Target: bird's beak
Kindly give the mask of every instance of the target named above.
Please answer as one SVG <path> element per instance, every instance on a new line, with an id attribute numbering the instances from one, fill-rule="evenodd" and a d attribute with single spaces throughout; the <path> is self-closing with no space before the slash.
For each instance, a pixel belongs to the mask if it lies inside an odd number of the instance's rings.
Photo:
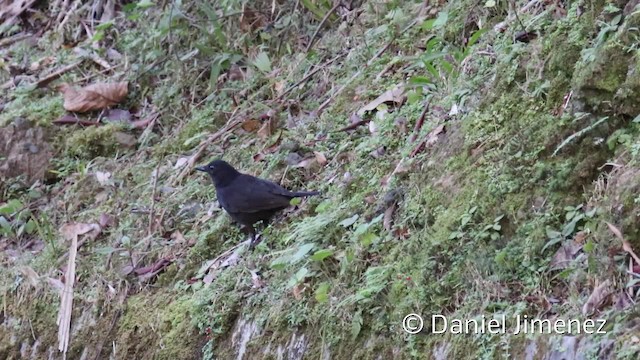
<path id="1" fill-rule="evenodd" d="M 205 172 L 208 170 L 203 166 L 198 166 L 200 167 L 195 167 L 195 169 L 199 171 Z"/>

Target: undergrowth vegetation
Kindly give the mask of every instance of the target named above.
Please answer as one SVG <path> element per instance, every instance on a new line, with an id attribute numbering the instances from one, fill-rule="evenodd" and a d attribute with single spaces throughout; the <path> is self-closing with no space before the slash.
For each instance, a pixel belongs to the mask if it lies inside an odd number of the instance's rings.
<path id="1" fill-rule="evenodd" d="M 87 9 L 43 32 L 36 42 L 16 42 L 1 51 L 0 67 L 11 70 L 23 59 L 51 64 L 21 78 L 2 72 L 1 139 L 11 145 L 6 129 L 44 129 L 54 150 L 45 176 L 34 180 L 29 173 L 8 176 L 14 147 L 4 146 L 0 209 L 1 285 L 3 299 L 0 357 L 10 359 L 56 351 L 57 318 L 70 253 L 64 225 L 92 224 L 81 238 L 76 263 L 69 357 L 174 359 L 250 357 L 358 359 L 393 358 L 523 358 L 532 351 L 560 358 L 567 339 L 561 336 L 431 334 L 430 314 L 462 318 L 527 315 L 532 318 L 607 318 L 607 334 L 584 335 L 572 351 L 595 357 L 636 358 L 640 351 L 633 324 L 639 267 L 631 254 L 640 247 L 638 179 L 640 90 L 637 38 L 640 12 L 624 1 L 528 2 L 521 1 L 379 2 L 284 1 L 154 2 L 144 0 L 119 6 L 108 21 L 84 21 Z M 319 190 L 323 196 L 299 201 L 262 232 L 262 242 L 249 252 L 244 235 L 220 208 L 211 182 L 191 169 L 219 156 L 246 173 L 275 180 L 287 188 Z M 78 60 L 79 64 L 55 81 L 82 84 L 100 81 L 129 81 L 129 94 L 121 105 L 132 119 L 114 122 L 105 112 L 86 115 L 94 124 L 60 126 L 63 99 L 52 85 L 35 86 L 47 73 Z M 403 332 L 402 319 L 411 312 L 424 315 L 426 335 Z M 27 22 L 2 30 L 11 35 L 32 30 Z M 111 67 L 104 69 L 95 58 L 106 60 Z"/>

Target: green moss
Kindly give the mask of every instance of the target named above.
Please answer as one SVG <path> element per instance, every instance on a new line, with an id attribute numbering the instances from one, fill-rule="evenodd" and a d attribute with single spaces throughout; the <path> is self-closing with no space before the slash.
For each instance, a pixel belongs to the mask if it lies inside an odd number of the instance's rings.
<path id="1" fill-rule="evenodd" d="M 71 134 L 65 134 L 65 151 L 68 156 L 88 159 L 100 156 L 109 156 L 122 148 L 122 146 L 118 144 L 115 133 L 119 130 L 120 126 L 108 124 L 110 125 L 89 127 L 82 129 L 72 130 Z"/>

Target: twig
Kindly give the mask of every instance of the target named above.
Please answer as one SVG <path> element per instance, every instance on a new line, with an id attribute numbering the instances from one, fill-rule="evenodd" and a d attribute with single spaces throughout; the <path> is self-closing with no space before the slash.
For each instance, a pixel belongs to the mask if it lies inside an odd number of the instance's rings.
<path id="1" fill-rule="evenodd" d="M 334 131 L 335 132 L 347 131 L 356 129 L 358 127 L 366 124 L 370 122 L 372 120 L 370 119 L 362 119 L 338 130 Z"/>
<path id="2" fill-rule="evenodd" d="M 76 62 L 58 69 L 44 78 L 37 81 L 36 84 L 37 87 L 42 87 L 47 85 L 47 84 L 63 75 L 65 73 L 79 66 L 83 61 L 84 60 L 81 60 Z"/>
<path id="3" fill-rule="evenodd" d="M 12 44 L 26 39 L 33 36 L 32 34 L 24 33 L 20 33 L 10 37 L 0 40 L 0 47 L 2 47 L 7 46 Z"/>
<path id="4" fill-rule="evenodd" d="M 150 237 L 153 232 L 154 215 L 155 199 L 157 186 L 157 182 L 159 175 L 159 162 L 154 171 L 155 172 L 154 177 L 153 187 L 151 201 L 151 205 L 149 213 L 148 236 L 149 234 Z"/>
<path id="5" fill-rule="evenodd" d="M 340 88 L 328 99 L 323 103 L 319 107 L 317 111 L 319 114 L 323 110 L 341 93 L 347 88 L 345 87 L 352 85 L 353 81 L 362 74 L 363 70 L 372 65 L 372 63 L 384 53 L 390 46 L 393 42 L 389 42 L 374 55 L 367 63 L 364 68 L 359 70 Z"/>
<path id="6" fill-rule="evenodd" d="M 424 121 L 426 117 L 427 111 L 428 113 L 430 103 L 428 101 L 414 127 L 414 128 L 413 132 L 409 140 L 410 143 L 412 143 L 416 140 L 417 136 L 421 129 L 424 123 Z"/>
<path id="7" fill-rule="evenodd" d="M 186 165 L 178 175 L 173 179 L 172 184 L 174 185 L 181 181 L 187 174 L 191 172 L 194 166 L 196 161 L 201 157 L 205 149 L 213 142 L 242 123 L 243 118 L 238 118 L 233 120 L 239 108 L 236 108 L 230 117 L 226 125 L 221 129 L 207 138 L 207 139 L 200 143 L 196 151 L 189 159 Z"/>
<path id="8" fill-rule="evenodd" d="M 101 75 L 117 68 L 123 65 L 122 63 L 111 66 L 113 67 L 103 69 L 97 72 L 95 72 L 81 79 L 74 81 L 73 84 L 77 84 L 85 82 L 99 75 Z"/>
<path id="9" fill-rule="evenodd" d="M 322 28 L 333 12 L 341 5 L 341 1 L 336 1 L 336 4 L 325 14 L 314 33 L 311 38 L 305 50 L 305 53 L 308 53 L 311 48 L 312 47 L 317 36 L 319 32 Z"/>
<path id="10" fill-rule="evenodd" d="M 526 33 L 526 28 L 519 17 L 518 13 L 518 9 L 516 4 L 514 0 L 512 0 L 510 3 L 513 9 L 513 10 L 515 17 L 520 25 L 522 29 L 522 31 Z"/>
<path id="11" fill-rule="evenodd" d="M 306 81 L 318 72 L 338 59 L 344 56 L 345 54 L 346 53 L 341 53 L 323 64 L 318 66 L 312 71 L 303 78 L 290 87 L 283 93 L 276 98 L 275 101 L 281 100 L 286 95 Z"/>

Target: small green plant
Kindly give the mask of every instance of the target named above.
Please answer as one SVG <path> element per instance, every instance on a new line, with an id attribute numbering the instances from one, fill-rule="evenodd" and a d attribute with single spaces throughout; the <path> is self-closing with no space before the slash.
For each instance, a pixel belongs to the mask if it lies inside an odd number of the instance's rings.
<path id="1" fill-rule="evenodd" d="M 32 215 L 31 211 L 20 201 L 16 199 L 12 199 L 0 206 L 0 235 L 9 237 L 18 238 L 26 234 L 29 235 L 34 233 L 37 229 L 37 220 Z"/>

